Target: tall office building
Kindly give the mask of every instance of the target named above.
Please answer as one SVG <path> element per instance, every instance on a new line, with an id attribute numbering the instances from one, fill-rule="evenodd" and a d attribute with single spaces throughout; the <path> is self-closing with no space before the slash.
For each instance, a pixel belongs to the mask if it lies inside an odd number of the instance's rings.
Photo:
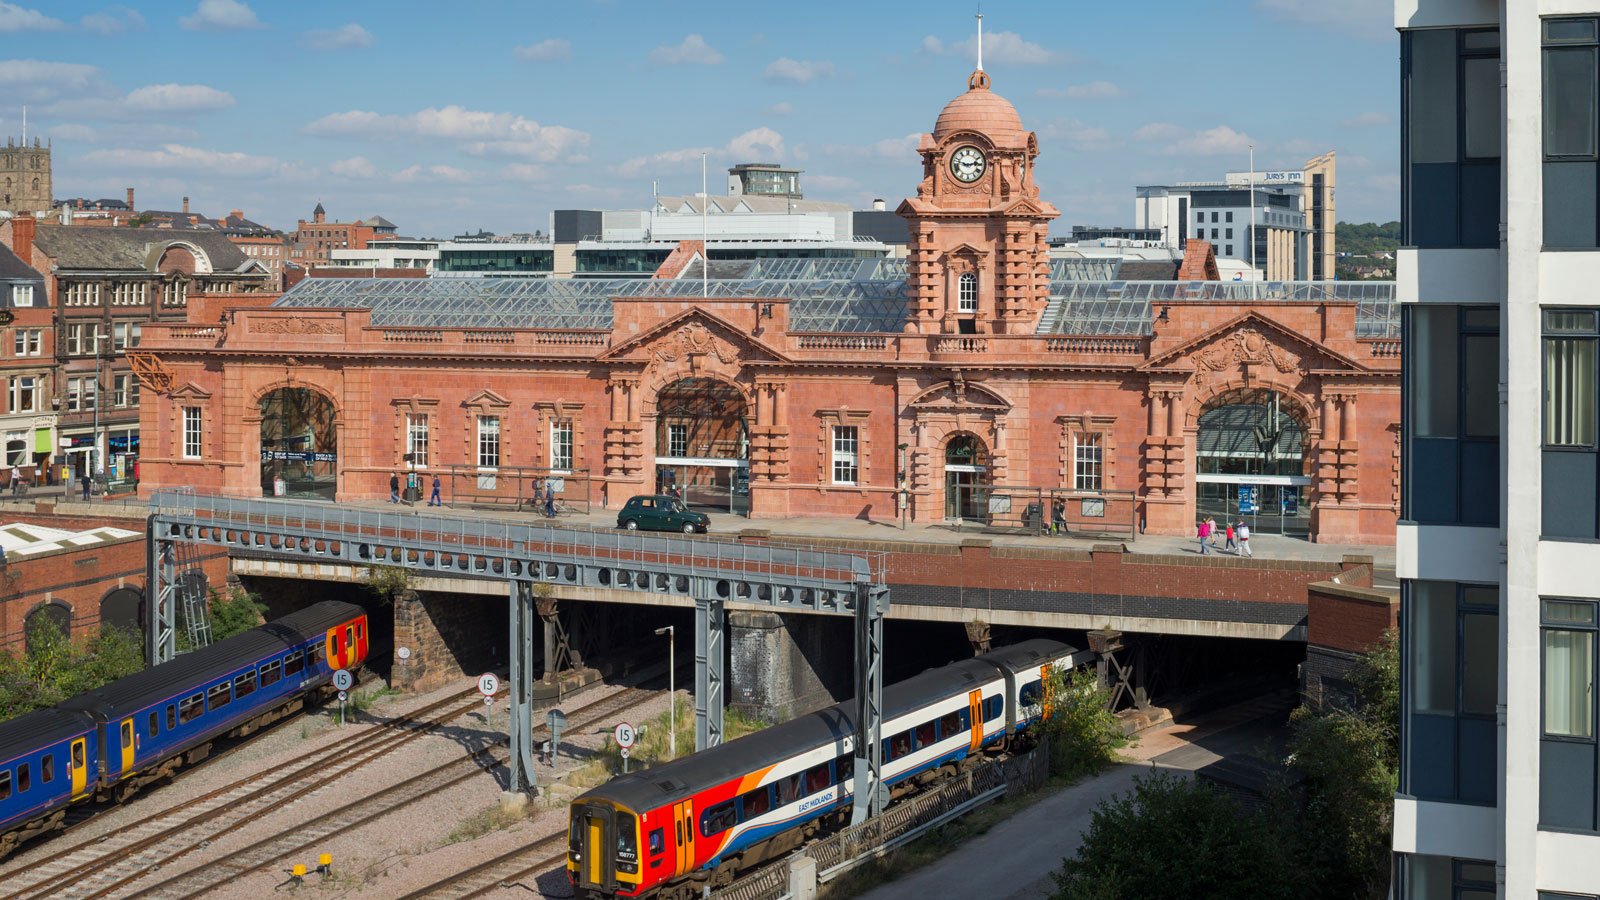
<path id="1" fill-rule="evenodd" d="M 1401 772 L 1395 807 L 1396 894 L 1406 900 L 1506 897 L 1547 900 L 1600 896 L 1600 748 L 1596 741 L 1596 630 L 1600 620 L 1600 450 L 1596 430 L 1600 376 L 1600 262 L 1597 56 L 1600 52 L 1600 4 L 1492 2 L 1481 0 L 1397 0 L 1396 23 L 1401 32 L 1403 246 L 1398 255 L 1398 290 L 1404 311 L 1403 489 L 1397 560 L 1402 585 Z"/>

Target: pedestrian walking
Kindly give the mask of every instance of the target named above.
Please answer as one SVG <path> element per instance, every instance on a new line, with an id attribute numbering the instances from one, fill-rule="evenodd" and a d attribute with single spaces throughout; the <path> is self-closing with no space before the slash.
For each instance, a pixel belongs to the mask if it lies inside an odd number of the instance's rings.
<path id="1" fill-rule="evenodd" d="M 437 474 L 432 478 L 431 493 L 429 504 L 431 506 L 442 506 L 442 502 L 440 498 L 440 491 L 441 485 L 439 476 Z"/>
<path id="2" fill-rule="evenodd" d="M 1239 548 L 1239 555 L 1243 557 L 1253 557 L 1249 542 L 1249 529 L 1247 524 L 1241 520 L 1236 527 L 1235 532 L 1237 536 Z"/>
<path id="3" fill-rule="evenodd" d="M 80 475 L 82 494 L 82 499 L 87 502 L 90 498 L 91 478 L 86 466 Z"/>
<path id="4" fill-rule="evenodd" d="M 14 465 L 11 470 L 11 492 L 14 497 L 20 494 L 22 483 L 22 476 L 19 468 Z"/>
<path id="5" fill-rule="evenodd" d="M 390 503 L 399 503 L 399 486 L 400 484 L 397 473 L 392 472 L 389 481 L 389 485 L 391 493 Z"/>
<path id="6" fill-rule="evenodd" d="M 1224 549 L 1237 552 L 1237 548 L 1235 529 L 1232 524 L 1227 524 L 1225 532 L 1225 542 Z"/>
<path id="7" fill-rule="evenodd" d="M 1197 529 L 1197 533 L 1199 542 L 1199 551 L 1201 555 L 1205 555 L 1208 550 L 1209 524 L 1206 519 L 1200 519 Z"/>
<path id="8" fill-rule="evenodd" d="M 1216 549 L 1215 539 L 1218 529 L 1215 520 L 1213 516 L 1207 516 L 1208 537 L 1208 541 L 1212 549 Z"/>
<path id="9" fill-rule="evenodd" d="M 555 504 L 555 494 L 553 489 L 547 481 L 545 499 L 545 515 L 548 519 L 556 517 Z"/>
<path id="10" fill-rule="evenodd" d="M 1058 500 L 1052 503 L 1052 533 L 1056 535 L 1065 533 L 1064 510 L 1064 504 Z"/>

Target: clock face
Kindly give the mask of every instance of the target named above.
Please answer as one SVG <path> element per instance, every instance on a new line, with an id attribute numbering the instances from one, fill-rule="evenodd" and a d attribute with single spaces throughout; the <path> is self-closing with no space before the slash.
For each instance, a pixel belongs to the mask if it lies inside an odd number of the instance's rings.
<path id="1" fill-rule="evenodd" d="M 958 149 L 950 156 L 950 169 L 953 176 L 962 183 L 971 183 L 979 179 L 986 169 L 986 160 L 983 154 L 978 148 L 968 145 Z"/>

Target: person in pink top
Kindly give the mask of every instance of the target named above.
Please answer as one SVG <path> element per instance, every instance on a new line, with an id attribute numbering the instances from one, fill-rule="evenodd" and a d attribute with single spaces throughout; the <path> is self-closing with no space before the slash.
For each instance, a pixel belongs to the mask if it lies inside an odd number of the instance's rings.
<path id="1" fill-rule="evenodd" d="M 1197 531 L 1199 543 L 1199 552 L 1203 555 L 1207 553 L 1208 549 L 1208 539 L 1210 536 L 1210 522 L 1206 519 L 1201 519 L 1199 523 Z"/>

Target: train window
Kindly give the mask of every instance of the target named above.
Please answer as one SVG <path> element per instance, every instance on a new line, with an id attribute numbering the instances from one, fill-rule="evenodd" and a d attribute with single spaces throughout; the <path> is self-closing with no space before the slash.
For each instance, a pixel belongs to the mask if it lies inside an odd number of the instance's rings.
<path id="1" fill-rule="evenodd" d="M 909 730 L 898 733 L 886 741 L 888 751 L 885 755 L 885 761 L 890 761 L 898 759 L 910 754 L 911 750 L 911 734 Z"/>
<path id="2" fill-rule="evenodd" d="M 345 646 L 346 650 L 353 651 L 356 645 L 355 638 L 355 627 L 352 625 L 346 627 L 346 635 Z"/>
<path id="3" fill-rule="evenodd" d="M 133 737 L 133 725 L 131 720 L 121 723 L 121 745 L 124 750 L 131 748 L 134 742 Z"/>
<path id="4" fill-rule="evenodd" d="M 0 769 L 0 801 L 10 797 L 12 792 L 12 774 L 10 770 Z"/>
<path id="5" fill-rule="evenodd" d="M 283 666 L 283 675 L 288 676 L 298 674 L 303 671 L 304 665 L 304 654 L 300 651 L 296 651 L 284 657 Z"/>
<path id="6" fill-rule="evenodd" d="M 282 675 L 282 662 L 275 660 L 261 666 L 259 672 L 259 683 L 262 688 L 269 686 L 279 681 Z"/>
<path id="7" fill-rule="evenodd" d="M 46 753 L 41 759 L 40 767 L 41 773 L 41 784 L 47 784 L 53 781 L 54 777 L 54 771 L 53 754 Z"/>
<path id="8" fill-rule="evenodd" d="M 1002 716 L 1004 712 L 1004 695 L 995 695 L 984 699 L 983 704 L 983 721 L 986 723 L 994 721 Z"/>
<path id="9" fill-rule="evenodd" d="M 254 692 L 256 688 L 255 671 L 248 671 L 235 677 L 233 683 L 235 695 L 242 698 Z"/>
<path id="10" fill-rule="evenodd" d="M 364 625 L 362 622 L 358 621 L 355 627 L 356 629 L 356 635 L 358 639 L 364 638 Z"/>
<path id="11" fill-rule="evenodd" d="M 737 814 L 734 801 L 730 800 L 713 806 L 702 813 L 700 821 L 700 829 L 702 836 L 709 838 L 726 831 L 737 822 Z"/>
<path id="12" fill-rule="evenodd" d="M 182 723 L 187 723 L 197 718 L 204 712 L 203 695 L 197 694 L 182 700 L 178 705 L 179 719 Z"/>
<path id="13" fill-rule="evenodd" d="M 851 779 L 853 775 L 853 768 L 854 756 L 847 754 L 837 757 L 834 764 L 838 780 L 837 783 L 843 784 Z"/>
<path id="14" fill-rule="evenodd" d="M 618 871 L 633 874 L 638 872 L 637 826 L 635 817 L 631 814 L 618 811 L 616 818 L 617 840 L 616 864 Z M 727 804 L 731 807 L 732 801 Z"/>
<path id="15" fill-rule="evenodd" d="M 914 746 L 916 750 L 922 750 L 936 743 L 936 733 L 935 722 L 930 721 L 917 726 L 914 730 Z"/>
<path id="16" fill-rule="evenodd" d="M 207 692 L 207 709 L 213 711 L 227 705 L 232 700 L 231 685 L 228 681 L 211 687 Z"/>
<path id="17" fill-rule="evenodd" d="M 664 842 L 664 828 L 658 828 L 651 831 L 648 836 L 648 853 L 653 856 L 663 853 L 665 849 Z"/>
<path id="18" fill-rule="evenodd" d="M 775 782 L 776 796 L 776 806 L 783 807 L 795 802 L 802 796 L 802 773 L 797 773 Z"/>
<path id="19" fill-rule="evenodd" d="M 1042 692 L 1041 681 L 1035 680 L 1022 686 L 1019 693 L 1019 705 L 1024 708 L 1038 706 L 1041 702 L 1043 696 Z"/>
<path id="20" fill-rule="evenodd" d="M 761 786 L 742 795 L 741 799 L 742 807 L 742 819 L 746 821 L 753 819 L 766 813 L 771 809 L 771 795 L 769 786 Z"/>
<path id="21" fill-rule="evenodd" d="M 805 794 L 808 796 L 826 789 L 831 783 L 828 763 L 824 763 L 806 770 L 804 781 Z"/>
<path id="22" fill-rule="evenodd" d="M 30 772 L 28 763 L 24 763 L 17 766 L 17 791 L 20 793 L 27 792 L 30 788 Z"/>
<path id="23" fill-rule="evenodd" d="M 158 729 L 159 715 L 153 711 L 148 714 L 147 725 L 147 731 L 152 737 L 156 737 L 159 733 Z"/>
<path id="24" fill-rule="evenodd" d="M 169 704 L 166 708 L 166 729 L 170 731 L 177 727 L 176 710 L 175 706 Z"/>
<path id="25" fill-rule="evenodd" d="M 960 711 L 951 711 L 939 719 L 940 739 L 945 740 L 956 736 L 968 730 L 962 723 L 962 716 Z"/>
<path id="26" fill-rule="evenodd" d="M 79 769 L 83 768 L 85 764 L 84 753 L 84 744 L 81 740 L 72 744 L 72 768 Z"/>

